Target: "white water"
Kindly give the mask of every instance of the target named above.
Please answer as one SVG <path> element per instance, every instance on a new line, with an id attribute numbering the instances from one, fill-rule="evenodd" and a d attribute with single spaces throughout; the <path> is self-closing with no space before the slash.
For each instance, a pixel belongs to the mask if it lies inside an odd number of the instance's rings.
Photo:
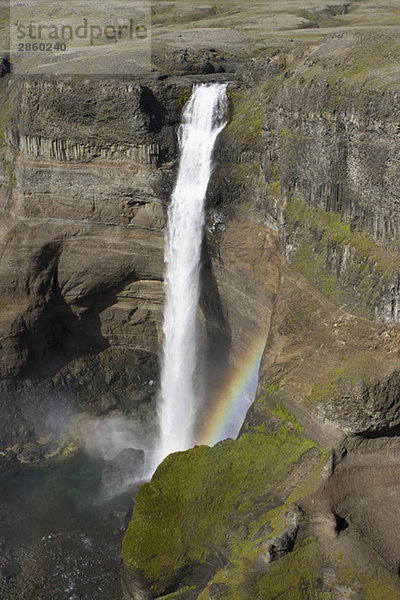
<path id="1" fill-rule="evenodd" d="M 184 110 L 179 135 L 181 154 L 177 179 L 168 211 L 168 220 L 165 242 L 165 280 L 166 298 L 163 329 L 164 334 L 163 357 L 161 373 L 161 388 L 158 412 L 160 427 L 160 437 L 155 459 L 157 464 L 171 452 L 188 449 L 194 444 L 194 429 L 197 405 L 193 382 L 197 356 L 196 339 L 196 319 L 199 296 L 199 283 L 201 248 L 204 222 L 204 203 L 211 170 L 212 151 L 218 135 L 225 125 L 226 103 L 226 84 L 196 85 L 190 100 Z"/>

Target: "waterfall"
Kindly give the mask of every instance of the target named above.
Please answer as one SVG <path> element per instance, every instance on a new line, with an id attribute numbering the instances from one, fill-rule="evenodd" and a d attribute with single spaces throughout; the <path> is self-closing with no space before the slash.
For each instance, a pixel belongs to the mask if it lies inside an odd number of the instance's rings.
<path id="1" fill-rule="evenodd" d="M 179 129 L 180 160 L 177 178 L 168 212 L 168 219 L 165 238 L 165 284 L 166 296 L 163 328 L 164 338 L 161 374 L 161 386 L 158 410 L 160 437 L 156 455 L 156 464 L 172 452 L 192 447 L 197 406 L 193 381 L 197 358 L 196 337 L 196 320 L 199 297 L 199 282 L 201 249 L 204 221 L 204 203 L 211 170 L 212 151 L 218 134 L 226 124 L 226 84 L 202 84 L 194 86 L 192 95 L 183 112 L 182 123 Z"/>

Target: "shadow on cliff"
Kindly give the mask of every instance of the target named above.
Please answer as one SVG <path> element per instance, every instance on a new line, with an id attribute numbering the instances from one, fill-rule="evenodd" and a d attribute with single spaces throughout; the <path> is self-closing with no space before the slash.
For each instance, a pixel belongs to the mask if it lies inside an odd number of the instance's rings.
<path id="1" fill-rule="evenodd" d="M 140 110 L 149 117 L 148 130 L 152 133 L 159 133 L 165 123 L 167 113 L 167 109 L 163 105 L 155 96 L 153 92 L 150 88 L 143 86 L 141 89 L 140 101 L 139 102 Z"/>
<path id="2" fill-rule="evenodd" d="M 115 303 L 119 292 L 129 283 L 136 279 L 135 271 L 127 269 L 120 271 L 114 281 L 100 288 L 92 289 L 85 295 L 75 301 L 75 306 L 79 308 L 79 317 L 64 299 L 58 282 L 58 266 L 63 244 L 58 241 L 44 245 L 33 258 L 33 275 L 25 282 L 27 296 L 33 296 L 33 300 L 27 311 L 19 317 L 15 326 L 19 353 L 26 357 L 18 375 L 18 379 L 52 377 L 67 363 L 83 355 L 99 353 L 110 345 L 108 341 L 101 333 L 101 312 Z"/>
<path id="3" fill-rule="evenodd" d="M 226 316 L 214 274 L 207 240 L 203 240 L 202 249 L 202 260 L 201 279 L 200 308 L 204 316 L 205 334 L 201 352 L 203 372 L 206 374 L 204 391 L 207 405 L 207 398 L 211 398 L 216 389 L 220 386 L 229 370 L 229 361 L 232 342 L 231 330 Z"/>

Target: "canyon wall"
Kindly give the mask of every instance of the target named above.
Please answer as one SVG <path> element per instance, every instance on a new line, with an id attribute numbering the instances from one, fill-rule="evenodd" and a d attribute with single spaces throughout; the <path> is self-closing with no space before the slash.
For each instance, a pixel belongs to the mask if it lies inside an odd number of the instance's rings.
<path id="1" fill-rule="evenodd" d="M 134 409 L 150 403 L 155 389 L 148 383 L 157 377 L 163 306 L 163 249 L 164 203 L 171 189 L 177 151 L 175 126 L 180 117 L 179 86 L 166 84 L 162 89 L 163 104 L 146 84 L 81 80 L 47 81 L 32 78 L 18 79 L 7 77 L 3 81 L 3 101 L 9 112 L 9 121 L 4 128 L 1 198 L 3 213 L 1 228 L 2 262 L 1 285 L 2 307 L 2 329 L 1 386 L 12 424 L 3 431 L 6 443 L 25 424 L 25 438 L 31 434 L 30 415 L 57 409 L 60 403 L 69 406 L 69 411 L 87 409 L 98 414 L 113 409 Z"/>
<path id="2" fill-rule="evenodd" d="M 121 411 L 133 414 L 152 432 L 154 428 L 154 404 L 158 381 L 164 295 L 163 231 L 167 207 L 176 172 L 178 153 L 177 131 L 182 109 L 196 76 L 158 81 L 157 75 L 141 82 L 72 78 L 59 81 L 36 78 L 14 78 L 7 74 L 2 81 L 4 113 L 0 200 L 2 205 L 0 286 L 2 351 L 0 358 L 0 371 L 4 416 L 0 433 L 3 448 L 19 443 L 24 444 L 52 432 L 53 423 L 83 411 L 98 415 Z M 253 229 L 250 222 L 233 220 L 224 233 L 217 261 L 213 257 L 214 239 L 203 245 L 203 280 L 199 336 L 201 340 L 201 368 L 209 373 L 207 379 L 209 390 L 217 385 L 233 360 L 243 352 L 261 321 L 266 336 L 277 287 L 280 259 L 277 236 L 259 227 L 260 248 L 252 249 Z M 265 266 L 253 273 L 252 265 L 261 256 Z M 252 290 L 252 313 L 248 313 L 248 289 Z"/>
<path id="3" fill-rule="evenodd" d="M 203 260 L 200 330 L 203 368 L 212 386 L 218 385 L 258 335 L 267 339 L 261 366 L 257 399 L 247 416 L 240 439 L 171 456 L 160 467 L 151 483 L 142 487 L 124 545 L 126 596 L 135 600 L 164 597 L 200 600 L 238 598 L 336 598 L 400 598 L 396 575 L 399 548 L 392 531 L 399 524 L 397 479 L 399 467 L 399 285 L 397 136 L 400 125 L 397 99 L 399 39 L 390 33 L 384 44 L 376 32 L 367 36 L 336 33 L 320 41 L 281 40 L 238 68 L 237 74 L 150 75 L 141 81 L 71 78 L 60 81 L 2 76 L 0 274 L 2 449 L 32 441 L 53 431 L 52 413 L 133 414 L 152 432 L 162 330 L 163 284 L 163 229 L 178 158 L 176 129 L 193 81 L 229 80 L 230 119 L 217 144 L 214 172 L 209 190 Z"/>

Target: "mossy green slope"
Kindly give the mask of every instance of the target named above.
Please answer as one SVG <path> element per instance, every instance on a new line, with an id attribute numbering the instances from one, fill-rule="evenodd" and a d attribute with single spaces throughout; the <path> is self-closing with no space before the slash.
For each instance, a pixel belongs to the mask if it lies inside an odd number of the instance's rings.
<path id="1" fill-rule="evenodd" d="M 142 486 L 138 495 L 132 519 L 123 542 L 123 554 L 126 567 L 140 582 L 147 581 L 148 597 L 160 599 L 205 600 L 216 597 L 225 600 L 335 600 L 337 586 L 344 586 L 362 600 L 378 599 L 400 599 L 400 591 L 393 577 L 381 571 L 366 571 L 355 567 L 349 570 L 349 556 L 338 556 L 316 537 L 300 529 L 292 551 L 269 563 L 268 543 L 276 544 L 277 536 L 288 528 L 288 516 L 293 515 L 297 505 L 303 503 L 303 499 L 316 491 L 321 483 L 320 474 L 330 455 L 329 450 L 323 450 L 304 436 L 304 429 L 284 407 L 269 400 L 266 407 L 264 433 L 245 433 L 236 441 L 228 440 L 211 448 L 204 446 L 171 455 L 160 465 L 151 482 Z M 333 584 L 324 574 L 336 573 Z M 301 471 L 304 475 L 299 479 L 295 474 Z M 314 461 L 306 462 L 312 453 Z M 274 384 L 272 395 L 279 385 Z"/>
<path id="2" fill-rule="evenodd" d="M 349 569 L 348 557 L 334 555 L 334 553 L 325 551 L 315 537 L 308 537 L 297 544 L 293 552 L 272 564 L 268 573 L 260 578 L 256 587 L 257 597 L 267 600 L 335 600 L 342 597 L 341 590 L 345 590 L 348 598 L 359 598 L 365 600 L 400 600 L 400 591 L 395 577 L 377 570 L 362 571 L 353 566 Z M 324 584 L 324 573 L 336 571 L 337 583 L 328 588 Z"/>
<path id="3" fill-rule="evenodd" d="M 316 444 L 312 440 L 304 438 L 304 429 L 292 419 L 282 420 L 288 413 L 278 411 L 273 419 L 276 426 L 267 433 L 243 434 L 238 441 L 226 440 L 212 448 L 201 446 L 189 451 L 171 455 L 160 465 L 151 482 L 142 486 L 138 494 L 132 519 L 124 539 L 123 550 L 125 564 L 135 572 L 139 572 L 152 584 L 154 591 L 165 592 L 178 581 L 187 584 L 191 581 L 181 581 L 197 565 L 208 563 L 210 578 L 221 569 L 221 561 L 229 564 L 229 592 L 239 598 L 243 584 L 248 591 L 248 570 L 263 550 L 263 539 L 271 538 L 285 527 L 285 514 L 292 503 L 302 495 L 311 492 L 304 480 L 286 495 L 282 493 L 282 482 L 313 447 L 318 452 Z M 326 453 L 320 452 L 320 459 L 314 471 L 318 474 L 327 459 Z M 315 484 L 315 472 L 308 476 L 311 487 Z M 194 597 L 202 592 L 199 586 Z"/>

